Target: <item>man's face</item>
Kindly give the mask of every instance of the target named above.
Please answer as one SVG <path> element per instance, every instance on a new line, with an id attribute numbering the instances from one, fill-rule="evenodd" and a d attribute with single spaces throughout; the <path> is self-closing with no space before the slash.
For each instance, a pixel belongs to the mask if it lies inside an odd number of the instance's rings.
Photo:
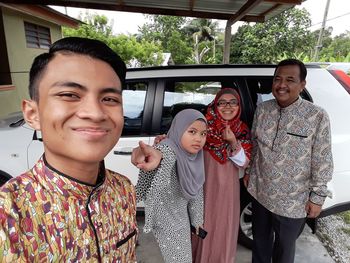
<path id="1" fill-rule="evenodd" d="M 120 80 L 113 69 L 105 62 L 87 56 L 75 54 L 57 54 L 50 62 L 38 83 L 39 95 L 39 101 L 24 101 L 23 110 L 27 122 L 35 129 L 41 131 L 43 139 L 46 157 L 50 164 L 59 169 L 61 167 L 72 162 L 84 164 L 95 164 L 100 162 L 114 146 L 120 137 L 123 126 L 122 93 Z"/>
<path id="2" fill-rule="evenodd" d="M 299 96 L 300 92 L 304 89 L 306 82 L 300 80 L 300 68 L 296 65 L 289 65 L 285 66 L 281 66 L 277 68 L 273 81 L 272 92 L 278 103 L 282 107 L 286 107 L 293 103 Z"/>

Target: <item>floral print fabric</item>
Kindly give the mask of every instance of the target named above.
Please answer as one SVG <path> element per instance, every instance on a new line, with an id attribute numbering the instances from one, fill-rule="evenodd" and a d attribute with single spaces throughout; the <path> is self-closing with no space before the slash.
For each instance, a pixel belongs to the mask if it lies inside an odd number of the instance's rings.
<path id="1" fill-rule="evenodd" d="M 135 191 L 129 180 L 125 177 L 107 170 L 103 172 L 100 182 L 95 186 L 86 185 L 61 174 L 47 164 L 43 156 L 30 171 L 12 179 L 0 189 L 0 262 L 136 262 L 135 248 L 137 227 L 136 222 L 136 214 Z"/>

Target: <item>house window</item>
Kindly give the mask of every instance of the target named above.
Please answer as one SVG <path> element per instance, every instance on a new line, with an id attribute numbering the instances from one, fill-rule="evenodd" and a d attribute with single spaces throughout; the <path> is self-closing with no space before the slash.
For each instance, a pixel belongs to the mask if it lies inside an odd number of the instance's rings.
<path id="1" fill-rule="evenodd" d="M 49 48 L 51 44 L 50 29 L 46 27 L 41 26 L 26 22 L 24 22 L 27 47 L 34 48 L 36 48 L 49 49 Z"/>

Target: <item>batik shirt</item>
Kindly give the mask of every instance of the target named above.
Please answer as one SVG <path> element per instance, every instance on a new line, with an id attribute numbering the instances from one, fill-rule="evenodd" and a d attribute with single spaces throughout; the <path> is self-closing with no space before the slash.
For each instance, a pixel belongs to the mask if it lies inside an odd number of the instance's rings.
<path id="1" fill-rule="evenodd" d="M 136 220 L 135 190 L 129 180 L 125 177 L 107 170 L 101 170 L 97 185 L 93 186 L 82 183 L 60 173 L 53 168 L 42 158 L 37 163 L 30 171 L 12 179 L 0 189 L 0 262 L 135 262 L 135 249 L 137 225 Z"/>
<path id="2" fill-rule="evenodd" d="M 322 206 L 328 193 L 327 188 L 327 182 L 331 179 L 333 171 L 333 165 L 331 147 L 331 134 L 329 116 L 323 109 L 305 100 L 299 98 L 296 102 L 284 108 L 279 107 L 276 100 L 270 100 L 258 105 L 255 113 L 252 130 L 253 145 L 252 164 L 248 172 L 250 176 L 248 190 L 254 198 L 271 212 L 283 216 L 293 218 L 302 218 L 306 216 L 305 207 L 308 200 Z"/>

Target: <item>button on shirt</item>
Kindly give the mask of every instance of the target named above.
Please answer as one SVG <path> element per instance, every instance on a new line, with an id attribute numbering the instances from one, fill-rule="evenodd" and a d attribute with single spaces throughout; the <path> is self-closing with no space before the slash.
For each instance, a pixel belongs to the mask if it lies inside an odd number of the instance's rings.
<path id="1" fill-rule="evenodd" d="M 30 171 L 12 179 L 0 189 L 0 262 L 7 262 L 132 262 L 136 262 L 135 254 L 136 234 L 137 228 L 136 219 L 135 190 L 129 180 L 125 177 L 107 170 L 102 171 L 102 177 L 97 186 L 87 185 L 61 174 L 45 162 L 43 157 Z"/>
<path id="2" fill-rule="evenodd" d="M 322 108 L 300 98 L 296 102 L 285 108 L 280 108 L 275 99 L 259 104 L 256 110 L 252 130 L 253 144 L 252 163 L 248 171 L 250 175 L 248 190 L 255 199 L 273 213 L 290 218 L 301 218 L 306 216 L 305 205 L 308 200 L 318 205 L 322 205 L 328 193 L 327 188 L 327 182 L 332 178 L 333 168 L 331 145 L 330 122 L 327 114 Z"/>

